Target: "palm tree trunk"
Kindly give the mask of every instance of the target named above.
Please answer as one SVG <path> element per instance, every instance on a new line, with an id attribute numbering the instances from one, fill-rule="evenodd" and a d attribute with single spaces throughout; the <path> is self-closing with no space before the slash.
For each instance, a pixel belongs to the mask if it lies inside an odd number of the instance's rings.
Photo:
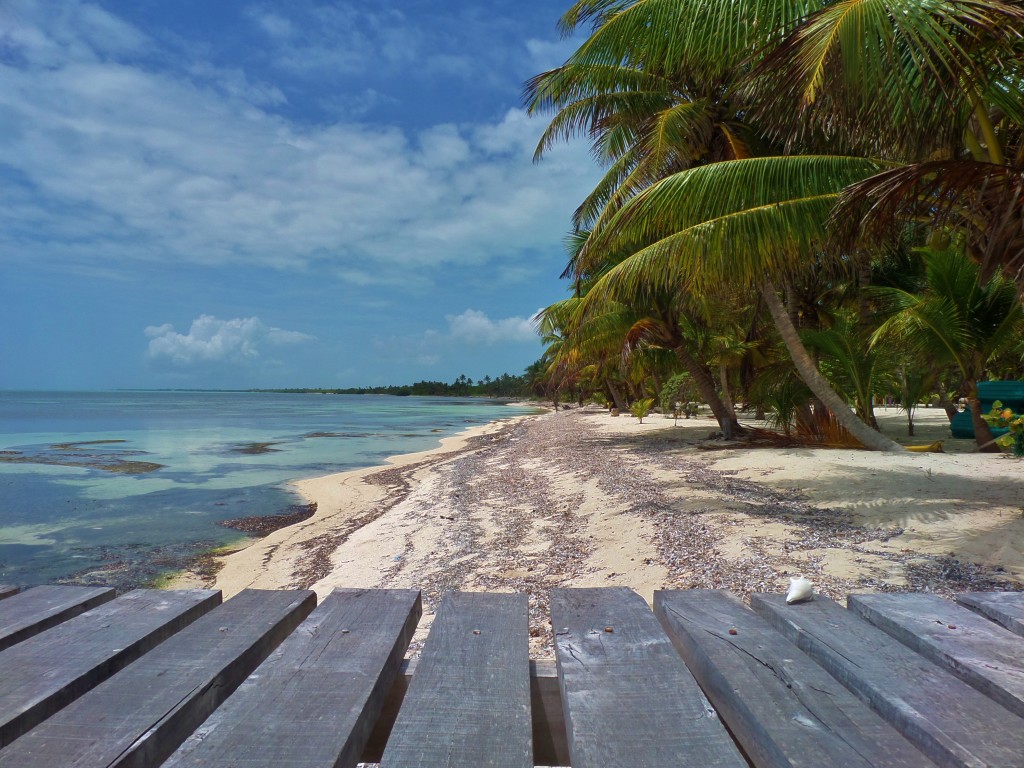
<path id="1" fill-rule="evenodd" d="M 719 375 L 722 394 L 722 401 L 732 421 L 737 421 L 735 409 L 731 396 L 728 378 L 728 367 L 726 363 L 722 362 L 719 366 Z"/>
<path id="2" fill-rule="evenodd" d="M 605 379 L 605 385 L 612 399 L 613 407 L 621 411 L 625 411 L 626 407 L 620 392 L 614 385 L 610 379 Z"/>
<path id="3" fill-rule="evenodd" d="M 938 405 L 943 408 L 950 422 L 951 422 L 959 412 L 957 407 L 949 398 L 943 390 L 940 383 L 939 390 L 940 388 Z"/>
<path id="4" fill-rule="evenodd" d="M 1002 449 L 994 441 L 995 439 L 988 424 L 982 417 L 981 403 L 978 395 L 977 384 L 974 380 L 965 382 L 968 392 L 967 396 L 975 438 L 979 448 L 979 452 L 1000 453 Z"/>
<path id="5" fill-rule="evenodd" d="M 838 422 L 868 449 L 883 451 L 901 451 L 905 449 L 887 437 L 873 429 L 858 418 L 822 376 L 811 359 L 775 290 L 771 281 L 764 281 L 761 292 L 763 297 L 798 372 L 810 389 L 835 416 Z"/>
<path id="6" fill-rule="evenodd" d="M 730 414 L 719 395 L 713 378 L 708 368 L 696 360 L 688 351 L 685 346 L 677 346 L 674 351 L 677 357 L 691 376 L 703 399 L 710 407 L 726 439 L 731 439 L 745 431 L 734 415 Z"/>

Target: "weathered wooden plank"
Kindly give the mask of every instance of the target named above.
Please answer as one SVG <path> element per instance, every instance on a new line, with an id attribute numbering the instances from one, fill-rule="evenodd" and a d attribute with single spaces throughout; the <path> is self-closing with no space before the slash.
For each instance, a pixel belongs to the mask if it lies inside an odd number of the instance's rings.
<path id="1" fill-rule="evenodd" d="M 556 589 L 551 593 L 551 612 L 571 763 L 576 768 L 616 765 L 655 766 L 743 766 L 747 765 L 644 600 L 626 587 L 598 589 Z"/>
<path id="2" fill-rule="evenodd" d="M 115 598 L 115 589 L 92 587 L 53 585 L 43 585 L 17 594 L 0 604 L 0 651 Z"/>
<path id="3" fill-rule="evenodd" d="M 247 679 L 164 764 L 164 768 L 187 766 L 220 766 L 224 768 L 354 766 L 362 752 L 383 701 L 396 676 L 421 612 L 418 590 L 335 590 Z"/>
<path id="4" fill-rule="evenodd" d="M 30 765 L 51 768 L 144 768 L 162 763 L 316 606 L 316 596 L 312 591 L 268 591 L 246 590 L 173 636 L 149 653 L 72 703 L 0 751 L 0 768 L 19 768 Z"/>
<path id="5" fill-rule="evenodd" d="M 963 607 L 935 595 L 923 593 L 850 595 L 847 607 L 880 628 L 913 650 L 950 671 L 975 688 L 1020 716 L 1024 718 L 1024 639 Z"/>
<path id="6" fill-rule="evenodd" d="M 450 593 L 444 598 L 427 639 L 425 647 L 381 761 L 382 768 L 405 768 L 447 766 L 495 766 L 519 768 L 533 767 L 531 734 L 527 595 L 520 594 Z"/>
<path id="7" fill-rule="evenodd" d="M 742 605 L 738 598 L 723 590 L 655 591 L 655 611 L 689 669 L 756 767 L 793 768 L 800 766 L 842 766 L 846 768 L 917 768 L 934 764 L 881 718 L 785 638 L 773 631 L 765 620 Z"/>
<path id="8" fill-rule="evenodd" d="M 564 766 L 570 763 L 555 659 L 530 660 L 530 690 L 534 761 L 536 765 L 549 766 Z M 401 670 L 387 696 L 369 741 L 364 749 L 360 762 L 367 763 L 379 763 L 388 739 L 407 691 L 418 665 L 418 659 L 406 659 L 401 666 Z"/>
<path id="9" fill-rule="evenodd" d="M 787 605 L 783 595 L 753 595 L 752 607 L 895 727 L 940 766 L 1024 766 L 1024 721 L 948 672 L 914 652 L 869 623 L 825 597 L 818 596 L 811 602 Z"/>
<path id="10" fill-rule="evenodd" d="M 9 597 L 13 596 L 19 592 L 19 588 L 15 586 L 11 585 L 6 585 L 0 584 L 0 600 Z"/>
<path id="11" fill-rule="evenodd" d="M 957 602 L 975 611 L 1000 624 L 1017 635 L 1024 636 L 1024 592 L 977 592 L 960 594 L 956 598 Z"/>
<path id="12" fill-rule="evenodd" d="M 5 746 L 70 702 L 94 687 L 220 603 L 220 592 L 207 590 L 135 590 L 0 652 L 0 747 Z"/>

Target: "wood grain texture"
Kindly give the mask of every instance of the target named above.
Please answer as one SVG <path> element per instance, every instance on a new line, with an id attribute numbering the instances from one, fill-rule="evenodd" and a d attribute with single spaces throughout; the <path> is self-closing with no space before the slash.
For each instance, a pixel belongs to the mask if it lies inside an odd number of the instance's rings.
<path id="1" fill-rule="evenodd" d="M 15 595 L 0 604 L 0 651 L 99 605 L 114 599 L 115 589 L 92 587 L 53 585 L 45 585 L 33 588 Z"/>
<path id="2" fill-rule="evenodd" d="M 5 746 L 38 724 L 219 604 L 221 596 L 219 591 L 201 590 L 135 590 L 0 652 L 0 746 Z"/>
<path id="3" fill-rule="evenodd" d="M 453 593 L 444 596 L 381 761 L 382 768 L 423 768 L 485 766 L 508 768 L 528 768 L 533 765 L 532 752 L 528 634 L 528 600 L 525 594 Z"/>
<path id="4" fill-rule="evenodd" d="M 939 765 L 975 768 L 1024 765 L 1024 721 L 945 670 L 916 653 L 866 621 L 821 595 L 806 603 L 786 605 L 783 595 L 752 595 L 752 607 L 775 627 L 890 723 Z"/>
<path id="5" fill-rule="evenodd" d="M 536 765 L 549 766 L 566 766 L 570 763 L 555 659 L 530 660 L 530 694 L 534 761 Z M 362 763 L 379 763 L 401 706 L 418 664 L 418 659 L 406 659 L 386 699 L 380 715 L 361 758 Z"/>
<path id="6" fill-rule="evenodd" d="M 571 763 L 576 768 L 607 766 L 747 766 L 744 760 L 644 600 L 627 588 L 551 590 L 551 612 Z"/>
<path id="7" fill-rule="evenodd" d="M 12 585 L 8 585 L 0 584 L 0 600 L 13 596 L 19 592 L 19 588 Z"/>
<path id="8" fill-rule="evenodd" d="M 384 700 L 395 679 L 422 610 L 418 590 L 335 590 L 241 685 L 164 764 L 165 768 L 188 766 L 255 768 L 354 766 L 362 752 Z"/>
<path id="9" fill-rule="evenodd" d="M 312 591 L 268 591 L 246 590 L 196 621 L 105 682 L 90 691 L 0 751 L 0 768 L 19 768 L 36 765 L 59 768 L 103 766 L 107 768 L 143 768 L 157 765 L 168 757 L 315 607 L 317 599 Z"/>
<path id="10" fill-rule="evenodd" d="M 723 590 L 655 591 L 655 612 L 686 663 L 744 751 L 757 768 L 796 768 L 800 766 L 841 766 L 845 768 L 916 768 L 934 764 L 879 716 L 779 633 L 775 633 L 765 620 L 742 605 L 736 597 Z"/>
<path id="11" fill-rule="evenodd" d="M 850 595 L 847 607 L 880 628 L 913 650 L 952 672 L 970 685 L 1018 715 L 1024 718 L 1024 639 L 965 608 L 931 593 Z"/>
<path id="12" fill-rule="evenodd" d="M 1024 636 L 1024 592 L 976 592 L 957 595 L 957 602 L 1000 624 L 1017 635 Z"/>

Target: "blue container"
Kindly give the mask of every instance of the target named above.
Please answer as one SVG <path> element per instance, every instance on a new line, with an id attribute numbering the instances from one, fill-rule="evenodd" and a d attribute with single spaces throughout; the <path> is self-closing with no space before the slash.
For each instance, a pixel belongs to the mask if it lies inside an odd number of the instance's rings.
<path id="1" fill-rule="evenodd" d="M 986 414 L 991 411 L 994 402 L 998 400 L 1005 406 L 1018 413 L 1024 410 L 1024 381 L 988 381 L 977 384 L 982 413 Z M 970 439 L 975 438 L 972 420 L 968 409 L 953 418 L 950 426 L 953 438 Z M 991 428 L 993 437 L 998 437 L 1007 433 L 1008 429 Z"/>

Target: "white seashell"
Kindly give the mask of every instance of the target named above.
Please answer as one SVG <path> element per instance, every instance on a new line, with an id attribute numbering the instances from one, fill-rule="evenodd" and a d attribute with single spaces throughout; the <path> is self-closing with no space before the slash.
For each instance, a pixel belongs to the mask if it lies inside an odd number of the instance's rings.
<path id="1" fill-rule="evenodd" d="M 790 585 L 786 595 L 786 604 L 804 601 L 812 598 L 813 594 L 813 585 L 809 580 L 803 577 L 790 578 Z"/>

